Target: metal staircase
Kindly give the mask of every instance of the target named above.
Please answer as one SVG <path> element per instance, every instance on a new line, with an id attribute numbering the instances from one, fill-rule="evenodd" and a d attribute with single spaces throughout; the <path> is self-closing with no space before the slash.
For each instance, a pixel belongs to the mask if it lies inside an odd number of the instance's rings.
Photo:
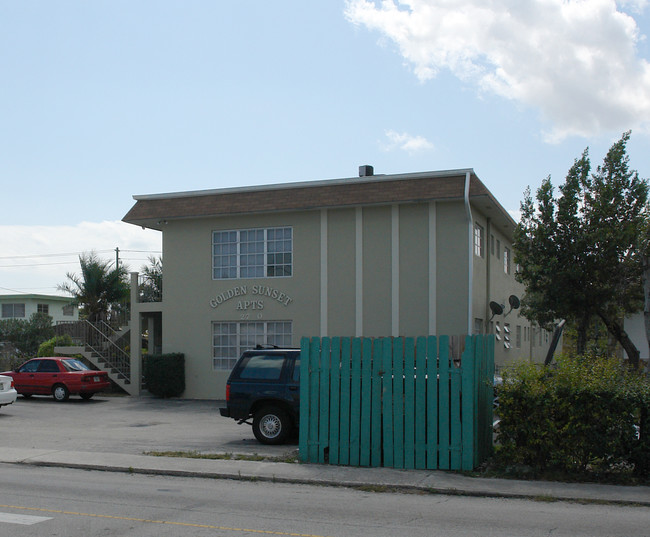
<path id="1" fill-rule="evenodd" d="M 55 327 L 56 336 L 68 335 L 72 338 L 73 346 L 55 346 L 55 352 L 59 354 L 70 355 L 78 354 L 82 356 L 99 369 L 107 372 L 109 376 L 114 382 L 128 393 L 132 395 L 134 391 L 130 379 L 131 361 L 128 349 L 130 328 L 124 328 L 117 331 L 104 322 L 92 322 L 84 320 L 81 321 L 60 322 Z"/>

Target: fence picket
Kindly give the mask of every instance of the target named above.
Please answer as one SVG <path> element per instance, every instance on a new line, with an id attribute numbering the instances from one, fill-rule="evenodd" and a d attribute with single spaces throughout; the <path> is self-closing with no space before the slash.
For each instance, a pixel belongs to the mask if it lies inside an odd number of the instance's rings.
<path id="1" fill-rule="evenodd" d="M 344 465 L 348 465 L 350 461 L 350 370 L 351 342 L 347 337 L 342 339 L 341 346 L 341 371 L 340 394 L 340 425 L 339 462 Z"/>
<path id="2" fill-rule="evenodd" d="M 362 355 L 361 374 L 361 411 L 360 434 L 360 457 L 359 464 L 362 466 L 370 466 L 371 454 L 371 411 L 372 407 L 371 402 L 372 389 L 371 382 L 372 352 L 372 341 L 365 337 L 362 341 L 361 357 Z"/>
<path id="3" fill-rule="evenodd" d="M 331 343 L 330 391 L 330 413 L 329 436 L 329 463 L 334 464 L 339 464 L 339 447 L 340 406 L 341 344 L 340 338 L 333 337 Z"/>
<path id="4" fill-rule="evenodd" d="M 315 338 L 312 343 L 309 355 L 309 406 L 310 410 L 309 415 L 309 438 L 308 447 L 309 459 L 315 462 L 318 460 L 319 444 L 318 440 L 319 422 L 319 394 L 320 372 L 320 338 Z"/>
<path id="5" fill-rule="evenodd" d="M 330 338 L 323 338 L 321 342 L 320 363 L 320 387 L 319 414 L 318 463 L 325 463 L 325 451 L 329 446 L 329 431 L 330 389 Z"/>
<path id="6" fill-rule="evenodd" d="M 404 468 L 404 367 L 403 363 L 404 359 L 404 341 L 400 338 L 393 339 L 393 368 L 392 372 L 393 388 L 393 436 L 392 441 L 394 457 L 393 468 Z"/>
<path id="7" fill-rule="evenodd" d="M 415 410 L 415 456 L 414 467 L 422 469 L 426 467 L 426 383 L 427 379 L 426 370 L 426 338 L 420 337 L 416 340 L 415 363 L 415 369 L 416 373 L 414 402 Z"/>
<path id="8" fill-rule="evenodd" d="M 438 360 L 438 340 L 434 335 L 427 338 L 427 429 L 426 469 L 438 469 L 438 421 L 439 410 L 438 401 L 438 374 L 439 369 Z"/>
<path id="9" fill-rule="evenodd" d="M 361 414 L 361 342 L 359 338 L 353 338 L 352 343 L 351 371 L 350 410 L 350 465 L 358 466 L 360 458 L 360 436 Z"/>
<path id="10" fill-rule="evenodd" d="M 383 347 L 380 339 L 372 343 L 372 370 L 371 415 L 371 466 L 376 467 L 381 466 L 382 462 L 382 387 Z"/>
<path id="11" fill-rule="evenodd" d="M 415 381 L 416 377 L 415 368 L 415 355 L 414 342 L 413 338 L 406 338 L 404 341 L 404 374 L 403 372 L 404 385 L 404 467 L 408 469 L 415 469 Z"/>
<path id="12" fill-rule="evenodd" d="M 441 336 L 439 346 L 439 358 L 438 407 L 438 434 L 439 456 L 439 469 L 450 469 L 449 420 L 450 411 L 449 404 L 449 385 L 450 381 L 449 364 L 449 336 Z"/>
<path id="13" fill-rule="evenodd" d="M 383 366 L 382 370 L 383 384 L 382 412 L 383 420 L 383 437 L 384 467 L 393 467 L 394 463 L 393 438 L 393 384 L 392 379 L 393 369 L 392 362 L 393 358 L 392 353 L 392 342 L 390 338 L 385 338 L 381 340 L 383 360 L 382 361 Z"/>

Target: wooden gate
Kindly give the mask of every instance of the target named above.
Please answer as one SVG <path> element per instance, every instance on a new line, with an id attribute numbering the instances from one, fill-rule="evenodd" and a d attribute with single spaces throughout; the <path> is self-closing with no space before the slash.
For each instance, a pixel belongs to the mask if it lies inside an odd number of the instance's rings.
<path id="1" fill-rule="evenodd" d="M 380 466 L 397 468 L 471 470 L 489 455 L 492 445 L 492 408 L 494 361 L 494 336 L 471 336 L 456 338 L 428 336 L 416 338 L 303 338 L 301 343 L 300 420 L 300 457 L 302 461 L 357 466 Z"/>

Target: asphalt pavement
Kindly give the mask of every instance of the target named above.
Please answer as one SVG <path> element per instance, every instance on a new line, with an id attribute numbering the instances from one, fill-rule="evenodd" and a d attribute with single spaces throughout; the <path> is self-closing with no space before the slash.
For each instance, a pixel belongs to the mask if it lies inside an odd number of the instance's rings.
<path id="1" fill-rule="evenodd" d="M 378 491 L 396 490 L 476 496 L 606 502 L 650 506 L 650 487 L 530 481 L 471 477 L 452 472 L 350 467 L 275 461 L 290 459 L 297 454 L 297 443 L 280 446 L 264 446 L 255 441 L 250 427 L 220 416 L 218 410 L 223 402 L 99 395 L 88 402 L 72 396 L 68 402 L 57 403 L 48 397 L 18 398 L 15 404 L 0 409 L 0 463 L 64 467 L 93 470 L 208 478 L 258 480 L 277 482 L 360 487 Z M 188 452 L 228 455 L 233 458 L 201 459 L 150 455 L 154 452 Z M 268 460 L 254 460 L 259 456 Z M 239 455 L 245 460 L 234 460 Z"/>

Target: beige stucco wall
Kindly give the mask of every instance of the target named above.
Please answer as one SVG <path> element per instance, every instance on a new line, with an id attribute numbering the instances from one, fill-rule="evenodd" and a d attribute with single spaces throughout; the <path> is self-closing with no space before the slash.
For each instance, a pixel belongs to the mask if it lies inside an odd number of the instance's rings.
<path id="1" fill-rule="evenodd" d="M 205 219 L 171 220 L 162 229 L 165 270 L 162 352 L 184 352 L 186 360 L 186 398 L 223 399 L 229 371 L 212 369 L 212 323 L 216 321 L 292 321 L 293 346 L 299 346 L 301 336 L 383 336 L 397 334 L 404 336 L 429 335 L 430 310 L 436 321 L 433 332 L 440 335 L 461 335 L 472 329 L 474 318 L 486 319 L 487 302 L 494 300 L 507 304 L 509 294 L 524 295 L 521 286 L 514 281 L 514 263 L 510 275 L 503 274 L 502 262 L 491 253 L 490 233 L 500 238 L 502 254 L 506 239 L 473 207 L 473 216 L 486 230 L 484 258 L 474 256 L 471 247 L 471 230 L 463 200 L 446 202 L 280 213 Z M 264 228 L 290 225 L 293 230 L 293 276 L 284 278 L 212 280 L 212 231 Z M 513 350 L 506 351 L 497 344 L 497 363 L 503 363 L 525 354 L 523 349 L 514 349 L 515 327 L 512 331 Z M 253 286 L 270 286 L 289 300 L 283 301 L 253 295 Z M 214 307 L 210 300 L 236 288 L 238 294 Z M 514 312 L 506 319 L 516 326 L 518 313 Z M 429 252 L 429 244 L 435 244 L 435 252 Z M 473 283 L 470 291 L 470 262 Z"/>

